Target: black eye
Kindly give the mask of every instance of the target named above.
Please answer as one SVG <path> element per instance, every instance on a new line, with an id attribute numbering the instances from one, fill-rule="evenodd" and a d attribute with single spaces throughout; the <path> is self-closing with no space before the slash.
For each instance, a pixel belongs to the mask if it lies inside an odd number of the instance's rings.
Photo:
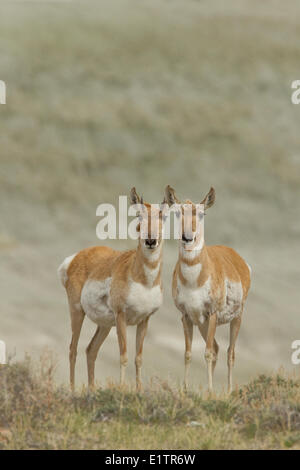
<path id="1" fill-rule="evenodd" d="M 176 217 L 179 218 L 181 214 L 180 211 L 176 211 Z"/>
<path id="2" fill-rule="evenodd" d="M 204 217 L 205 213 L 199 213 L 199 218 L 201 221 Z"/>

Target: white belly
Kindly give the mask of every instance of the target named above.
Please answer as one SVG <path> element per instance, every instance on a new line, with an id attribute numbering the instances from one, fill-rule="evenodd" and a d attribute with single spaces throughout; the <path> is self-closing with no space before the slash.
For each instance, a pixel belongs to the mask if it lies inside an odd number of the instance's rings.
<path id="1" fill-rule="evenodd" d="M 243 291 L 242 286 L 240 282 L 234 282 L 229 280 L 225 280 L 225 295 L 222 307 L 218 313 L 218 323 L 222 324 L 231 322 L 234 318 L 240 315 L 242 309 L 243 301 Z"/>
<path id="2" fill-rule="evenodd" d="M 127 323 L 130 325 L 134 325 L 140 323 L 144 319 L 155 312 L 160 306 L 162 302 L 162 293 L 160 285 L 151 288 L 138 283 L 132 281 L 129 286 L 129 290 L 126 302 L 126 311 Z"/>
<path id="3" fill-rule="evenodd" d="M 100 326 L 107 326 L 107 327 L 115 325 L 115 316 L 110 306 L 110 290 L 111 278 L 108 278 L 103 281 L 93 280 L 87 280 L 82 290 L 81 297 L 81 304 L 84 311 L 87 316 L 94 322 Z"/>
<path id="4" fill-rule="evenodd" d="M 210 286 L 210 279 L 208 279 L 201 288 L 197 288 L 192 286 L 184 285 L 178 279 L 177 295 L 175 299 L 175 302 L 180 311 L 188 315 L 194 324 L 203 323 L 205 319 L 208 309 L 209 304 L 211 303 Z"/>
<path id="5" fill-rule="evenodd" d="M 177 292 L 175 302 L 180 311 L 188 315 L 194 324 L 203 323 L 210 313 L 216 312 L 218 325 L 231 322 L 236 317 L 240 315 L 242 307 L 243 292 L 241 283 L 227 280 L 225 282 L 225 293 L 220 290 L 220 294 L 223 298 L 216 298 L 211 295 L 211 283 L 210 278 L 199 288 L 199 287 L 184 286 L 178 279 Z"/>
<path id="6" fill-rule="evenodd" d="M 111 307 L 110 300 L 110 292 L 111 278 L 108 278 L 103 281 L 93 280 L 87 280 L 82 290 L 81 299 L 81 305 L 87 317 L 100 326 L 113 326 L 116 324 L 115 319 L 115 315 Z M 144 319 L 155 312 L 160 306 L 162 302 L 162 293 L 159 285 L 151 288 L 144 286 L 140 283 L 130 282 L 128 294 L 124 308 L 128 325 L 136 325 Z"/>

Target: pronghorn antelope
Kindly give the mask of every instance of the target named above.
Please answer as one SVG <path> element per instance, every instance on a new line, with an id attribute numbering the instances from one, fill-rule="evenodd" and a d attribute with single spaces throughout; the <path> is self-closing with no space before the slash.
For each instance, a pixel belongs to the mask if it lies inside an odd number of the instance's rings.
<path id="1" fill-rule="evenodd" d="M 228 391 L 232 391 L 232 372 L 235 356 L 235 344 L 240 327 L 243 309 L 250 285 L 250 267 L 233 249 L 225 246 L 206 246 L 204 240 L 204 224 L 199 224 L 197 218 L 203 219 L 205 211 L 213 205 L 215 200 L 215 191 L 212 187 L 201 203 L 200 210 L 196 210 L 195 204 L 188 200 L 182 204 L 176 197 L 173 189 L 168 185 L 165 192 L 167 201 L 170 206 L 177 204 L 176 216 L 182 218 L 182 235 L 179 248 L 179 257 L 173 275 L 172 291 L 175 304 L 181 312 L 185 339 L 185 372 L 184 383 L 187 388 L 188 373 L 190 365 L 193 334 L 193 325 L 197 326 L 206 344 L 205 357 L 207 363 L 208 377 L 208 387 L 211 392 L 213 388 L 213 374 L 216 363 L 219 348 L 215 339 L 216 327 L 226 323 L 230 323 L 230 342 L 227 354 L 228 374 Z M 185 204 L 189 205 L 191 210 L 185 212 Z M 183 220 L 187 217 L 191 220 Z"/>
<path id="2" fill-rule="evenodd" d="M 127 360 L 127 350 L 126 329 L 127 325 L 136 325 L 136 384 L 138 391 L 141 387 L 141 374 L 143 345 L 150 316 L 159 308 L 162 302 L 162 287 L 161 278 L 162 260 L 163 226 L 165 205 L 156 207 L 142 201 L 133 187 L 130 194 L 132 204 L 137 205 L 139 221 L 137 228 L 139 235 L 138 246 L 136 250 L 122 252 L 103 246 L 91 247 L 65 259 L 58 270 L 62 283 L 66 289 L 68 298 L 71 317 L 72 337 L 69 356 L 70 366 L 70 386 L 74 390 L 75 368 L 78 342 L 82 325 L 85 315 L 97 324 L 96 332 L 86 350 L 89 388 L 94 386 L 94 374 L 95 362 L 99 349 L 108 335 L 112 327 L 116 326 L 120 352 L 120 384 L 124 383 Z M 142 226 L 146 228 L 142 236 Z"/>

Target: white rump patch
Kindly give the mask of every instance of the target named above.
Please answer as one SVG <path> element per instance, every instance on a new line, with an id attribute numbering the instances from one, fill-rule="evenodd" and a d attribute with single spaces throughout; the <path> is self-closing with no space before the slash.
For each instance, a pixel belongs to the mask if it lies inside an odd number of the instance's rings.
<path id="1" fill-rule="evenodd" d="M 74 254 L 66 258 L 65 259 L 61 265 L 59 267 L 57 272 L 63 286 L 65 287 L 67 282 L 68 278 L 67 272 L 70 265 L 73 260 L 77 254 L 77 253 Z"/>
<path id="2" fill-rule="evenodd" d="M 252 276 L 252 270 L 251 266 L 247 263 L 246 263 L 248 267 L 250 274 L 250 279 Z"/>

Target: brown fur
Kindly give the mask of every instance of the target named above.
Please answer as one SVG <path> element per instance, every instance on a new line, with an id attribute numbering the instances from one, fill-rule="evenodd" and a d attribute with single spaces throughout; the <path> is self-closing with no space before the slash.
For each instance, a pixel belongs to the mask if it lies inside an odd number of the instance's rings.
<path id="1" fill-rule="evenodd" d="M 244 294 L 244 301 L 246 300 L 250 285 L 250 274 L 248 266 L 241 256 L 233 249 L 229 247 L 221 245 L 209 246 L 204 245 L 198 256 L 191 260 L 184 258 L 180 253 L 179 259 L 175 267 L 173 278 L 175 283 L 178 276 L 183 285 L 187 285 L 187 281 L 184 277 L 181 271 L 181 263 L 185 263 L 189 266 L 193 266 L 197 264 L 201 263 L 202 267 L 201 271 L 197 280 L 197 286 L 202 287 L 209 277 L 211 278 L 212 282 L 211 291 L 213 296 L 216 296 L 226 278 L 234 282 L 241 282 Z"/>
<path id="2" fill-rule="evenodd" d="M 129 292 L 130 282 L 150 288 L 161 285 L 161 269 L 162 255 L 161 251 L 162 237 L 162 213 L 159 209 L 154 214 L 158 221 L 156 234 L 157 246 L 156 250 L 160 248 L 160 255 L 154 261 L 147 258 L 142 248 L 144 241 L 139 238 L 137 249 L 123 252 L 103 246 L 97 246 L 84 249 L 75 256 L 64 273 L 66 277 L 65 286 L 69 302 L 72 330 L 72 339 L 70 347 L 70 381 L 72 389 L 74 388 L 76 355 L 79 337 L 85 313 L 81 304 L 81 297 L 83 288 L 87 280 L 103 281 L 111 277 L 110 294 L 110 305 L 114 313 L 120 349 L 121 375 L 121 384 L 124 380 L 125 368 L 127 364 L 127 343 L 126 336 L 127 316 L 124 308 Z M 94 364 L 99 348 L 109 333 L 111 326 L 98 326 L 94 336 L 87 349 L 87 355 L 89 386 L 94 387 Z M 149 310 L 149 315 L 137 325 L 137 351 L 136 356 L 137 378 L 137 388 L 141 388 L 141 371 L 143 343 L 147 328 L 149 316 L 154 312 Z M 156 277 L 150 285 L 145 272 L 145 267 L 151 270 L 155 269 L 160 266 Z M 140 220 L 149 219 L 151 205 L 146 203 L 140 213 Z M 135 204 L 142 204 L 141 200 L 133 187 L 131 194 L 131 202 Z M 149 224 L 148 239 L 151 234 L 151 224 Z M 60 270 L 64 269 L 63 264 Z"/>
<path id="3" fill-rule="evenodd" d="M 231 390 L 232 384 L 232 370 L 234 359 L 234 347 L 240 325 L 243 308 L 250 286 L 250 271 L 248 265 L 234 249 L 221 245 L 207 246 L 203 243 L 202 247 L 194 257 L 189 256 L 189 252 L 179 250 L 179 257 L 173 273 L 172 290 L 175 303 L 182 315 L 186 347 L 185 360 L 186 367 L 185 374 L 185 386 L 187 382 L 187 374 L 191 358 L 192 335 L 194 316 L 190 318 L 184 304 L 177 301 L 182 286 L 190 288 L 195 294 L 201 296 L 201 290 L 209 279 L 209 292 L 208 301 L 203 304 L 206 311 L 206 319 L 204 325 L 199 321 L 197 325 L 206 343 L 206 351 L 205 355 L 208 366 L 208 373 L 209 389 L 212 390 L 212 377 L 217 358 L 219 348 L 215 339 L 216 328 L 219 323 L 218 314 L 226 303 L 226 287 L 229 282 L 240 284 L 243 292 L 242 307 L 238 304 L 232 308 L 233 315 L 230 326 L 230 345 L 228 351 L 228 389 Z M 192 219 L 188 225 L 190 229 L 187 233 L 182 216 L 182 229 L 183 242 L 187 239 L 192 241 L 190 246 L 197 247 L 199 242 L 204 236 L 203 229 L 200 225 L 199 232 L 196 231 L 196 206 L 188 200 L 183 204 L 192 204 L 192 211 L 188 214 Z M 195 278 L 192 286 L 190 286 L 190 279 L 185 279 L 184 272 L 185 267 L 195 267 L 199 264 L 199 274 Z M 170 206 L 174 204 L 181 204 L 171 186 L 166 186 L 166 198 Z M 215 200 L 215 192 L 212 187 L 202 203 L 204 211 L 211 207 Z M 182 214 L 183 216 L 185 207 L 181 206 Z"/>

